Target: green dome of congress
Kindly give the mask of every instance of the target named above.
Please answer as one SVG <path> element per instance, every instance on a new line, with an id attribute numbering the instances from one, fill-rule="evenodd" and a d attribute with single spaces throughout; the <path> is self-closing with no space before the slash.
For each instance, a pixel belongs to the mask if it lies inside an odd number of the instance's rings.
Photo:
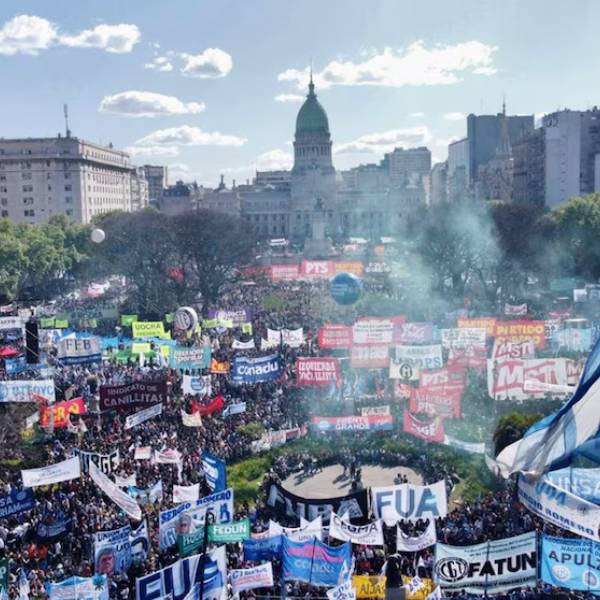
<path id="1" fill-rule="evenodd" d="M 327 114 L 321 104 L 318 102 L 316 94 L 314 92 L 314 85 L 311 78 L 309 86 L 309 92 L 305 101 L 298 113 L 296 124 L 296 135 L 308 133 L 324 133 L 329 135 L 329 127 Z"/>

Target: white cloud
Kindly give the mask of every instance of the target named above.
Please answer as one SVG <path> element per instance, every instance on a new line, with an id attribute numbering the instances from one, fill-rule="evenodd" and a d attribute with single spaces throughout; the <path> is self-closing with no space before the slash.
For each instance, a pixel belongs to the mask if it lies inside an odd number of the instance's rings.
<path id="1" fill-rule="evenodd" d="M 179 149 L 174 146 L 138 146 L 134 145 L 132 146 L 126 147 L 124 151 L 133 157 L 144 156 L 169 156 L 173 157 L 179 155 Z"/>
<path id="2" fill-rule="evenodd" d="M 461 139 L 463 139 L 459 136 L 453 136 L 449 138 L 442 138 L 436 139 L 435 144 L 437 146 L 442 147 L 446 147 L 446 148 L 451 144 Z"/>
<path id="3" fill-rule="evenodd" d="M 104 24 L 97 25 L 94 29 L 86 30 L 73 35 L 60 34 L 58 26 L 54 23 L 41 17 L 30 15 L 19 15 L 4 24 L 0 30 L 0 54 L 8 55 L 23 54 L 37 55 L 40 51 L 56 45 L 62 45 L 72 47 L 99 48 L 111 53 L 124 53 L 131 52 L 132 48 L 142 38 L 137 25 L 127 24 L 108 25 Z"/>
<path id="4" fill-rule="evenodd" d="M 425 114 L 424 112 L 414 112 L 409 114 L 409 116 L 413 118 L 422 118 L 426 115 Z"/>
<path id="5" fill-rule="evenodd" d="M 481 42 L 473 40 L 453 45 L 437 45 L 427 48 L 421 40 L 411 43 L 406 49 L 393 49 L 388 47 L 361 62 L 335 60 L 326 65 L 322 71 L 313 73 L 313 78 L 318 88 L 327 88 L 335 85 L 358 86 L 377 86 L 394 87 L 453 84 L 459 82 L 463 75 L 476 72 L 480 75 L 492 75 L 495 71 L 493 64 L 493 55 L 497 48 Z M 299 89 L 305 89 L 308 82 L 308 70 L 289 69 L 279 74 L 278 80 L 294 82 Z"/>
<path id="6" fill-rule="evenodd" d="M 163 146 L 234 146 L 238 147 L 244 145 L 247 140 L 239 136 L 224 134 L 217 132 L 206 132 L 197 127 L 184 125 L 184 126 L 162 129 L 157 130 L 136 141 L 134 146 L 146 146 L 150 147 Z"/>
<path id="7" fill-rule="evenodd" d="M 416 127 L 390 130 L 363 135 L 350 142 L 338 145 L 333 149 L 336 154 L 352 153 L 365 154 L 373 153 L 378 154 L 391 151 L 396 147 L 413 147 L 425 145 L 431 140 L 431 134 L 429 130 L 426 126 L 418 126 Z"/>
<path id="8" fill-rule="evenodd" d="M 467 117 L 464 113 L 460 112 L 448 112 L 443 115 L 444 120 L 455 121 L 459 121 L 463 120 Z"/>
<path id="9" fill-rule="evenodd" d="M 170 61 L 168 57 L 164 56 L 157 56 L 152 59 L 152 61 L 143 65 L 145 69 L 149 69 L 164 72 L 169 72 L 173 70 L 173 65 Z"/>
<path id="10" fill-rule="evenodd" d="M 186 103 L 173 96 L 169 96 L 152 92 L 132 90 L 104 97 L 98 111 L 134 117 L 152 117 L 173 115 L 194 114 L 202 112 L 205 108 L 205 103 L 190 102 Z"/>
<path id="11" fill-rule="evenodd" d="M 35 55 L 41 50 L 46 49 L 52 45 L 57 39 L 57 29 L 56 25 L 45 19 L 36 16 L 26 15 L 18 15 L 11 20 L 5 23 L 0 30 L 0 54 L 8 55 L 12 55 L 20 53 Z"/>
<path id="12" fill-rule="evenodd" d="M 263 153 L 258 156 L 255 161 L 254 166 L 257 170 L 281 170 L 290 169 L 293 163 L 293 155 L 280 149 L 274 149 Z"/>
<path id="13" fill-rule="evenodd" d="M 183 54 L 180 55 L 184 62 L 184 64 L 180 71 L 183 76 L 196 78 L 219 78 L 227 76 L 231 70 L 233 65 L 232 57 L 226 52 L 218 48 L 209 48 L 197 55 Z"/>
<path id="14" fill-rule="evenodd" d="M 497 69 L 495 67 L 489 66 L 483 66 L 481 67 L 474 68 L 472 73 L 478 75 L 491 76 L 497 73 Z"/>
<path id="15" fill-rule="evenodd" d="M 294 103 L 303 101 L 305 97 L 301 95 L 297 94 L 280 94 L 274 97 L 275 101 L 280 102 L 292 102 Z"/>

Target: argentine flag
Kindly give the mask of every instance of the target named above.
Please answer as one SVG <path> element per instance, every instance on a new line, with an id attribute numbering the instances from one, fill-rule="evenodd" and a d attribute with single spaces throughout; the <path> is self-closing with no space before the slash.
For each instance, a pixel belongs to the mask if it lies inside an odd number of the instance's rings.
<path id="1" fill-rule="evenodd" d="M 600 434 L 600 340 L 598 340 L 588 358 L 578 385 L 572 397 L 559 411 L 546 417 L 528 429 L 522 439 L 504 448 L 495 459 L 501 475 L 507 479 L 513 473 L 520 472 L 528 478 L 539 479 L 545 471 L 567 465 L 575 451 L 583 449 L 583 445 L 600 448 L 600 443 L 591 439 Z M 596 460 L 600 461 L 600 454 L 596 454 Z"/>

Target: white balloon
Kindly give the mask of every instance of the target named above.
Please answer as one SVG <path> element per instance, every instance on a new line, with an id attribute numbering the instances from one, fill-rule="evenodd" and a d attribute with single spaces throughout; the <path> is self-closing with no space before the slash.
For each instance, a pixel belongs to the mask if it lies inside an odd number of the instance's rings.
<path id="1" fill-rule="evenodd" d="M 95 243 L 99 243 L 103 242 L 106 236 L 104 231 L 102 229 L 96 228 L 91 233 L 91 240 Z"/>
<path id="2" fill-rule="evenodd" d="M 174 320 L 175 329 L 186 331 L 191 331 L 195 329 L 199 322 L 197 313 L 192 307 L 179 307 L 175 313 Z"/>

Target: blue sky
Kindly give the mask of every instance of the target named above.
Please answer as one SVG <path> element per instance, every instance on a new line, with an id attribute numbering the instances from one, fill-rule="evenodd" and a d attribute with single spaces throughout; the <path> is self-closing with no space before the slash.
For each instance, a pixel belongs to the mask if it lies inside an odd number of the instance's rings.
<path id="1" fill-rule="evenodd" d="M 2 0 L 0 7 L 0 70 L 2 82 L 1 134 L 5 137 L 49 136 L 63 130 L 62 105 L 68 102 L 73 135 L 132 150 L 135 163 L 170 164 L 171 176 L 215 185 L 221 172 L 242 182 L 256 170 L 288 166 L 299 97 L 305 93 L 306 69 L 312 56 L 319 98 L 328 112 L 338 169 L 378 160 L 395 145 L 428 145 L 435 159 L 445 159 L 448 141 L 465 135 L 465 114 L 497 112 L 505 93 L 510 114 L 542 114 L 563 106 L 581 110 L 600 102 L 600 81 L 598 74 L 600 2 L 579 0 L 569 3 L 532 0 L 475 1 L 427 0 L 91 0 Z"/>

